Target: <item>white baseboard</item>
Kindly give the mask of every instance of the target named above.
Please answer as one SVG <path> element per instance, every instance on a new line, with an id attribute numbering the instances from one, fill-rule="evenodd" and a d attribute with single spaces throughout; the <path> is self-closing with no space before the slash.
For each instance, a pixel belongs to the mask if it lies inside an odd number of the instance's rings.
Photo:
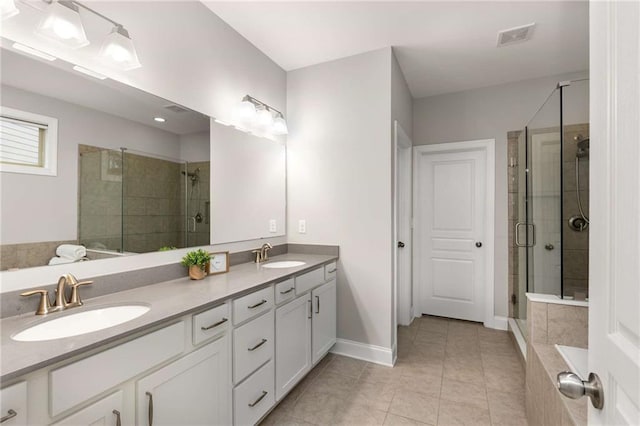
<path id="1" fill-rule="evenodd" d="M 335 344 L 331 350 L 332 353 L 383 365 L 390 367 L 392 367 L 394 362 L 392 349 L 343 339 L 337 339 Z"/>
<path id="2" fill-rule="evenodd" d="M 506 331 L 508 328 L 508 318 L 506 317 L 499 316 L 495 316 L 489 321 L 484 323 L 484 327 L 495 329 L 502 330 Z"/>

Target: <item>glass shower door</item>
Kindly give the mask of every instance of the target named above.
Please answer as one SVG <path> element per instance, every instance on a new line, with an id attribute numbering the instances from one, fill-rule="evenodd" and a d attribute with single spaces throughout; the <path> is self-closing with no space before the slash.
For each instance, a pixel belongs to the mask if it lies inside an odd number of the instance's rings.
<path id="1" fill-rule="evenodd" d="M 562 194 L 561 113 L 561 91 L 557 88 L 549 97 L 543 106 L 526 127 L 526 150 L 527 160 L 526 183 L 526 207 L 527 227 L 526 240 L 527 262 L 527 292 L 561 295 L 562 269 Z"/>

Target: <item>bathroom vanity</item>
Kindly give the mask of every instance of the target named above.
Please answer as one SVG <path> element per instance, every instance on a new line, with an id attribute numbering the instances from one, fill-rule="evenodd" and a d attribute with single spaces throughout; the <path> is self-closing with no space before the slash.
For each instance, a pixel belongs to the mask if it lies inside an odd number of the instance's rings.
<path id="1" fill-rule="evenodd" d="M 263 264 L 248 263 L 234 266 L 228 274 L 211 276 L 202 281 L 191 281 L 185 278 L 106 295 L 85 301 L 84 306 L 38 318 L 31 313 L 2 319 L 2 362 L 1 417 L 12 416 L 4 422 L 9 425 L 135 424 L 139 425 L 194 424 L 248 425 L 257 423 L 323 358 L 336 341 L 336 256 L 288 253 Z M 38 323 L 79 312 L 132 303 L 149 306 L 146 314 L 122 324 L 95 332 L 53 340 L 22 342 L 11 339 L 16 333 Z M 304 265 L 282 268 L 270 268 L 263 266 L 293 259 Z"/>

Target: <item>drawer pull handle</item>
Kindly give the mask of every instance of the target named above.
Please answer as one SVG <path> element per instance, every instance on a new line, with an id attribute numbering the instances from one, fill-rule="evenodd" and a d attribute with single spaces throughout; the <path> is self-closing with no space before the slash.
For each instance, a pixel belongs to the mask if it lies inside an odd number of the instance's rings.
<path id="1" fill-rule="evenodd" d="M 202 326 L 201 329 L 201 330 L 206 331 L 216 327 L 228 321 L 228 319 L 226 318 L 222 318 L 221 320 L 211 325 L 204 327 L 206 326 Z"/>
<path id="2" fill-rule="evenodd" d="M 7 415 L 3 416 L 4 417 L 0 418 L 0 423 L 2 423 L 11 419 L 17 416 L 17 412 L 12 409 L 10 409 L 7 411 Z"/>
<path id="3" fill-rule="evenodd" d="M 268 300 L 262 299 L 261 302 L 258 303 L 253 305 L 248 306 L 249 309 L 253 309 L 262 305 L 268 302 L 266 301 Z"/>
<path id="4" fill-rule="evenodd" d="M 257 349 L 263 345 L 267 342 L 267 339 L 262 338 L 261 342 L 260 342 L 251 348 L 248 348 L 248 351 L 253 351 Z"/>
<path id="5" fill-rule="evenodd" d="M 320 312 L 320 298 L 319 296 L 315 296 L 316 298 L 317 303 L 317 307 L 316 314 L 319 314 Z"/>
<path id="6" fill-rule="evenodd" d="M 152 393 L 148 392 L 146 392 L 146 395 L 149 396 L 148 416 L 148 420 L 149 426 L 153 426 L 153 397 Z"/>
<path id="7" fill-rule="evenodd" d="M 335 268 L 326 272 L 330 273 L 335 273 L 337 270 L 337 268 Z"/>
<path id="8" fill-rule="evenodd" d="M 309 314 L 308 319 L 311 319 L 312 317 L 313 310 L 312 305 L 312 301 L 309 297 L 308 301 L 309 307 Z"/>
<path id="9" fill-rule="evenodd" d="M 291 287 L 291 288 L 285 291 L 281 291 L 280 294 L 282 295 L 287 294 L 294 290 L 294 287 Z"/>
<path id="10" fill-rule="evenodd" d="M 255 406 L 264 399 L 264 397 L 269 393 L 266 391 L 262 391 L 262 392 L 261 396 L 252 403 L 249 403 L 248 406 L 252 408 Z"/>
<path id="11" fill-rule="evenodd" d="M 121 426 L 121 413 L 117 410 L 113 410 L 112 412 L 116 417 L 116 426 Z"/>

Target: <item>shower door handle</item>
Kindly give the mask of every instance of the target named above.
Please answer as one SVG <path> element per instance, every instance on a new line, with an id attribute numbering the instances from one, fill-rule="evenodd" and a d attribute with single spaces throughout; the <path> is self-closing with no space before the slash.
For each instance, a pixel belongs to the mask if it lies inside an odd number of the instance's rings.
<path id="1" fill-rule="evenodd" d="M 536 244 L 535 237 L 535 225 L 533 224 L 528 224 L 524 222 L 519 222 L 515 224 L 515 243 L 517 247 L 532 247 Z M 523 243 L 520 241 L 520 226 L 531 227 L 532 233 L 532 240 L 530 244 L 526 243 L 527 242 Z"/>

